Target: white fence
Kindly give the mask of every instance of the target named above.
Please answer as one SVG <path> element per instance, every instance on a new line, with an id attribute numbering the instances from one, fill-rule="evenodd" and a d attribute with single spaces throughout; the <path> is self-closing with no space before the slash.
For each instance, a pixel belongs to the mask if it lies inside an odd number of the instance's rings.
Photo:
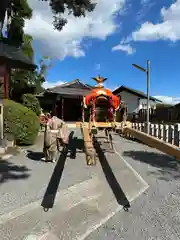
<path id="1" fill-rule="evenodd" d="M 149 134 L 154 137 L 159 138 L 159 139 L 169 143 L 177 146 L 180 147 L 180 124 L 171 125 L 155 124 L 150 124 L 149 127 Z M 133 123 L 132 126 L 132 128 L 143 132 L 146 132 L 146 124 L 144 123 Z"/>

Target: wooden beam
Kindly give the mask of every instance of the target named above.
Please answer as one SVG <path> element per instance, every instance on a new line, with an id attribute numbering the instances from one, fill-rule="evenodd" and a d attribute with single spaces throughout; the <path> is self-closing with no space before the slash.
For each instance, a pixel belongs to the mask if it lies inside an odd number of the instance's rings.
<path id="1" fill-rule="evenodd" d="M 136 139 L 137 139 L 148 145 L 161 151 L 176 158 L 176 159 L 180 160 L 180 148 L 179 148 L 176 146 L 165 142 L 159 139 L 142 132 L 139 131 L 131 128 L 130 127 L 126 127 L 124 130 L 124 133 L 128 135 L 130 135 Z"/>
<path id="2" fill-rule="evenodd" d="M 113 123 L 109 122 L 110 123 L 106 122 L 95 122 L 95 126 L 98 127 L 106 128 L 110 128 L 114 127 L 114 123 L 112 122 Z M 132 124 L 131 122 L 127 121 L 126 123 L 127 127 L 131 128 Z M 117 127 L 121 127 L 121 123 L 123 122 L 115 122 L 115 123 Z M 81 127 L 82 122 L 81 124 L 81 122 L 76 122 L 76 127 Z M 84 122 L 85 125 L 88 126 L 89 126 L 89 122 Z M 93 123 L 91 123 L 90 126 L 91 128 L 93 125 Z"/>
<path id="3" fill-rule="evenodd" d="M 81 132 L 83 136 L 84 144 L 84 148 L 86 156 L 87 165 L 96 165 L 96 152 L 94 147 L 93 144 L 92 140 L 90 136 L 88 127 L 86 125 L 82 124 L 81 125 Z"/>
<path id="4" fill-rule="evenodd" d="M 110 128 L 114 127 L 114 123 L 112 122 L 113 123 L 109 122 L 110 123 L 106 122 L 95 122 L 94 124 L 92 123 L 89 124 L 89 122 L 84 122 L 85 125 L 90 127 L 94 126 L 95 123 L 95 127 L 100 128 L 98 127 L 103 128 Z M 81 122 L 76 122 L 76 126 L 79 127 L 81 126 Z"/>

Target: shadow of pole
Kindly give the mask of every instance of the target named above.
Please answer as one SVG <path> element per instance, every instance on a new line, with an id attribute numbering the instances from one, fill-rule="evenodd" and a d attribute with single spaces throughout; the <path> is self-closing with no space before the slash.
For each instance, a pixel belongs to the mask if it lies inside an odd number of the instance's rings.
<path id="1" fill-rule="evenodd" d="M 108 162 L 103 150 L 101 148 L 100 143 L 96 140 L 98 139 L 94 139 L 94 146 L 96 150 L 101 166 L 107 181 L 117 201 L 119 205 L 123 206 L 123 207 L 126 212 L 130 208 L 130 204 L 124 192 L 118 182 Z"/>
<path id="2" fill-rule="evenodd" d="M 53 208 L 56 195 L 59 185 L 61 179 L 65 164 L 67 156 L 69 149 L 69 145 L 70 147 L 73 137 L 74 131 L 72 131 L 69 136 L 69 144 L 63 148 L 63 149 L 57 163 L 55 167 L 52 175 L 45 193 L 42 201 L 41 205 L 44 209 L 44 211 L 48 211 L 50 209 L 48 208 Z"/>
<path id="3" fill-rule="evenodd" d="M 76 144 L 77 138 L 76 136 L 74 139 L 73 137 L 73 141 L 71 143 L 69 148 L 70 152 L 70 157 L 71 159 L 75 159 L 76 158 L 77 148 Z"/>

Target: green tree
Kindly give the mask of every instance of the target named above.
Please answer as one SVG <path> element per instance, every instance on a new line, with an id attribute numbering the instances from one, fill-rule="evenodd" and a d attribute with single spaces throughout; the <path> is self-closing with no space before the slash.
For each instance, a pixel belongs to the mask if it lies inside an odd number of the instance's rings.
<path id="1" fill-rule="evenodd" d="M 21 70 L 20 69 L 12 70 L 11 75 L 11 77 L 9 83 L 9 95 L 12 100 L 19 102 L 21 102 L 21 101 L 23 94 L 28 93 L 34 94 L 35 93 L 39 93 L 43 91 L 43 89 L 42 85 L 45 81 L 45 78 L 47 74 L 48 69 L 51 67 L 51 59 L 50 59 L 46 56 L 40 59 L 37 69 L 33 71 Z M 33 48 L 32 43 L 33 38 L 29 35 L 24 35 L 24 37 L 22 47 L 24 54 L 29 57 L 33 60 L 34 56 L 34 52 Z"/>
<path id="2" fill-rule="evenodd" d="M 24 94 L 22 98 L 22 104 L 33 111 L 34 112 L 35 112 L 37 116 L 40 116 L 41 112 L 41 107 L 39 101 L 34 95 L 30 94 Z"/>
<path id="3" fill-rule="evenodd" d="M 46 56 L 45 56 L 40 59 L 40 60 L 38 64 L 38 68 L 36 70 L 32 71 L 23 70 L 15 69 L 17 70 L 12 70 L 11 77 L 9 83 L 9 95 L 12 100 L 19 102 L 21 102 L 22 95 L 26 93 L 32 93 L 30 94 L 38 93 L 42 92 L 44 90 L 42 86 L 42 85 L 45 81 L 45 78 L 47 74 L 48 69 L 51 67 L 51 59 Z M 24 53 L 24 54 L 33 60 L 34 58 L 34 52 L 32 44 L 33 38 L 29 35 L 24 35 L 23 40 L 22 49 Z"/>
<path id="4" fill-rule="evenodd" d="M 22 49 L 24 54 L 30 58 L 32 60 L 34 60 L 34 50 L 32 44 L 33 39 L 32 36 L 28 35 L 29 34 L 24 34 L 23 37 Z"/>
<path id="5" fill-rule="evenodd" d="M 61 31 L 67 22 L 67 18 L 64 17 L 64 16 L 65 11 L 67 11 L 69 15 L 73 15 L 76 17 L 80 17 L 84 16 L 85 17 L 87 12 L 89 12 L 93 11 L 96 5 L 96 4 L 92 3 L 91 0 L 40 0 L 43 1 L 48 1 L 54 15 L 54 20 L 53 24 L 56 29 Z M 11 40 L 15 42 L 17 39 L 17 44 L 19 40 L 23 38 L 23 33 L 24 19 L 30 19 L 32 16 L 32 10 L 29 5 L 27 0 L 10 0 L 11 3 L 9 4 L 8 11 L 8 19 L 9 17 L 11 23 L 8 27 L 8 32 L 10 40 Z M 1 0 L 2 2 L 1 4 L 2 8 L 6 5 L 8 0 Z"/>
<path id="6" fill-rule="evenodd" d="M 11 1 L 7 10 L 8 22 L 7 29 L 7 33 L 8 41 L 13 44 L 19 46 L 22 44 L 23 40 L 24 33 L 23 29 L 25 21 L 25 19 L 30 19 L 32 16 L 32 10 L 29 5 L 27 1 L 28 0 L 11 0 Z"/>
<path id="7" fill-rule="evenodd" d="M 45 81 L 46 75 L 48 70 L 51 66 L 51 60 L 47 59 L 47 57 L 44 57 L 40 59 L 37 70 L 32 71 L 20 70 L 16 70 L 12 72 L 11 77 L 9 83 L 9 93 L 10 99 L 15 100 L 13 101 L 21 102 L 22 100 L 22 96 L 27 93 L 36 94 L 41 92 L 44 90 L 42 86 Z"/>
<path id="8" fill-rule="evenodd" d="M 97 4 L 92 3 L 91 0 L 40 0 L 43 1 L 48 1 L 54 15 L 54 20 L 53 24 L 55 28 L 55 29 L 60 30 L 64 27 L 67 22 L 67 19 L 63 16 L 66 10 L 67 11 L 70 16 L 71 14 L 75 16 L 76 17 L 85 17 L 87 12 L 92 12 L 94 9 L 96 5 Z"/>
<path id="9" fill-rule="evenodd" d="M 25 19 L 30 19 L 32 16 L 32 10 L 28 4 L 28 0 L 8 0 L 7 17 L 8 15 L 8 23 L 6 27 L 7 33 L 7 42 L 12 44 L 18 47 L 21 46 L 24 54 L 32 60 L 34 60 L 34 52 L 32 44 L 33 39 L 30 35 L 26 35 L 23 30 Z M 9 81 L 9 93 L 10 99 L 14 100 L 21 103 L 23 94 L 28 93 L 38 93 L 43 90 L 42 85 L 45 80 L 46 75 L 49 67 L 50 67 L 50 61 L 47 57 L 43 57 L 39 62 L 38 67 L 35 71 L 31 71 L 16 69 L 11 69 L 11 73 Z M 1 1 L 5 3 L 4 0 Z"/>
<path id="10" fill-rule="evenodd" d="M 25 70 L 16 69 L 12 69 L 11 72 L 11 76 L 9 80 L 9 95 L 11 99 L 17 101 L 18 103 L 21 99 L 22 94 L 27 93 L 31 93 L 34 91 L 34 87 L 33 89 L 32 86 L 34 72 L 29 71 Z M 23 35 L 23 40 L 22 49 L 25 55 L 32 59 L 33 61 L 34 55 L 34 51 L 32 45 L 32 37 L 29 35 Z"/>
<path id="11" fill-rule="evenodd" d="M 41 58 L 38 65 L 38 69 L 36 69 L 35 74 L 34 84 L 36 85 L 36 93 L 39 93 L 45 90 L 44 89 L 42 86 L 45 81 L 48 71 L 52 66 L 52 62 L 51 58 L 47 57 L 49 56 L 45 56 Z"/>

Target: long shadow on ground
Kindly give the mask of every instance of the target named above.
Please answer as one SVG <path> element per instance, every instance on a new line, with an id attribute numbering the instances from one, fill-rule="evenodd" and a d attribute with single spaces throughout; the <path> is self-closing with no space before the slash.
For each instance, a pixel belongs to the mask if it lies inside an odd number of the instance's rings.
<path id="1" fill-rule="evenodd" d="M 76 157 L 77 151 L 83 152 L 84 147 L 84 143 L 82 139 L 77 139 L 79 138 L 76 137 L 72 138 L 68 147 L 68 157 L 72 159 L 75 159 Z M 27 154 L 28 159 L 35 161 L 42 161 L 40 160 L 44 157 L 44 153 L 42 151 L 40 152 L 35 152 L 31 150 L 29 150 L 28 149 Z M 64 150 L 62 148 L 61 154 Z"/>
<path id="2" fill-rule="evenodd" d="M 124 192 L 118 182 L 108 162 L 103 150 L 102 151 L 101 146 L 99 142 L 95 139 L 94 140 L 94 146 L 96 150 L 99 160 L 100 163 L 103 171 L 105 175 L 107 181 L 118 203 L 118 204 L 123 206 L 125 210 L 129 210 L 127 209 L 130 208 L 130 204 Z"/>
<path id="3" fill-rule="evenodd" d="M 0 162 L 0 184 L 1 184 L 9 180 L 15 180 L 26 179 L 30 176 L 29 171 L 30 173 L 30 169 L 29 169 L 25 166 L 20 166 L 12 163 L 12 162 L 5 160 L 6 161 L 2 160 Z"/>
<path id="4" fill-rule="evenodd" d="M 76 137 L 74 137 L 70 143 L 69 146 L 69 154 L 70 152 L 69 158 L 74 159 L 76 158 L 77 151 L 79 152 L 83 152 L 84 150 L 84 143 L 83 139 L 79 139 Z"/>
<path id="5" fill-rule="evenodd" d="M 53 208 L 55 199 L 60 182 L 63 172 L 69 149 L 69 146 L 71 146 L 74 132 L 72 131 L 69 136 L 69 144 L 63 148 L 63 149 L 56 165 L 53 173 L 50 180 L 43 198 L 41 205 L 44 209 L 46 212 L 49 208 Z"/>
<path id="6" fill-rule="evenodd" d="M 35 152 L 31 150 L 29 150 L 28 149 L 27 154 L 28 159 L 30 159 L 34 161 L 42 161 L 40 160 L 44 157 L 44 153 L 42 152 Z"/>
<path id="7" fill-rule="evenodd" d="M 180 163 L 171 157 L 165 154 L 156 152 L 140 151 L 126 151 L 122 154 L 126 157 L 129 157 L 137 161 L 145 163 L 151 165 L 151 166 L 157 168 L 153 171 L 149 171 L 149 174 L 159 175 L 158 176 L 159 179 L 169 181 L 173 179 L 179 179 L 180 177 Z"/>

